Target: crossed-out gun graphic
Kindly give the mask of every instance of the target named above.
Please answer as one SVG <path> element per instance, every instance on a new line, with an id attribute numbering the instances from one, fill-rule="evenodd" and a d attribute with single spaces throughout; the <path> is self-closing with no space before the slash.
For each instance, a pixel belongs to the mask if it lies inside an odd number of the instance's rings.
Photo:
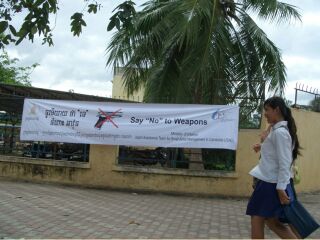
<path id="1" fill-rule="evenodd" d="M 98 119 L 94 127 L 99 129 L 100 130 L 102 126 L 105 122 L 111 122 L 117 129 L 118 127 L 118 126 L 113 120 L 113 118 L 118 118 L 122 117 L 122 114 L 121 109 L 116 110 L 118 111 L 112 112 L 106 112 L 102 111 L 99 107 L 98 116 L 97 114 Z"/>

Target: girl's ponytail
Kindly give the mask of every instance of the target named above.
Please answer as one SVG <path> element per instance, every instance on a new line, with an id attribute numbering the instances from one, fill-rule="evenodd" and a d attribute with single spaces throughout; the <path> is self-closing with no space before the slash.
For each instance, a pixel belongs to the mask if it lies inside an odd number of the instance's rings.
<path id="1" fill-rule="evenodd" d="M 286 106 L 286 116 L 284 116 L 284 119 L 288 122 L 288 126 L 289 132 L 291 136 L 293 144 L 293 152 L 292 150 L 293 160 L 295 160 L 296 159 L 299 154 L 300 156 L 300 150 L 299 152 L 300 146 L 299 141 L 297 135 L 297 130 L 294 118 L 292 116 L 291 110 L 290 108 Z"/>
<path id="2" fill-rule="evenodd" d="M 288 106 L 287 108 L 285 101 L 280 97 L 275 96 L 268 99 L 264 102 L 264 106 L 268 105 L 272 108 L 274 109 L 278 107 L 285 121 L 287 121 L 288 127 L 288 128 L 292 141 L 293 146 L 292 155 L 294 161 L 300 153 L 299 149 L 301 148 L 299 142 L 297 134 L 297 130 L 294 118 L 292 116 L 291 110 Z"/>

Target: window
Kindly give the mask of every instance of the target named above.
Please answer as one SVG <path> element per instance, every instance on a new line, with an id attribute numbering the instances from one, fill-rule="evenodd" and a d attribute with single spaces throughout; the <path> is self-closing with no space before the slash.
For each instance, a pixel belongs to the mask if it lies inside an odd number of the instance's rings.
<path id="1" fill-rule="evenodd" d="M 205 149 L 183 148 L 166 148 L 138 147 L 120 146 L 119 148 L 118 165 L 131 165 L 139 167 L 168 168 L 198 170 L 208 170 L 231 171 L 235 171 L 235 151 L 223 149 Z"/>
<path id="2" fill-rule="evenodd" d="M 8 124 L 0 124 L 0 155 L 14 156 L 43 159 L 64 160 L 72 161 L 89 162 L 89 144 L 56 143 L 52 142 L 44 142 L 20 141 L 20 126 Z"/>

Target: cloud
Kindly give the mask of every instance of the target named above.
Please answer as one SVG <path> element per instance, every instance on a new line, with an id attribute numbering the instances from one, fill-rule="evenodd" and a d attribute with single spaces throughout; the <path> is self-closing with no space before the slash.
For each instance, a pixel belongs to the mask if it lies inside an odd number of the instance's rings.
<path id="1" fill-rule="evenodd" d="M 70 18 L 73 13 L 77 11 L 81 12 L 84 7 L 84 1 L 60 1 L 60 9 L 56 17 L 52 17 L 51 21 L 54 28 L 54 47 L 49 47 L 41 44 L 41 39 L 36 39 L 33 44 L 27 41 L 18 46 L 11 46 L 7 48 L 10 56 L 20 58 L 20 65 L 27 66 L 37 62 L 41 65 L 34 70 L 31 76 L 33 86 L 68 91 L 70 88 L 79 93 L 90 94 L 102 96 L 111 96 L 113 72 L 111 67 L 106 68 L 106 47 L 111 38 L 112 33 L 106 31 L 108 21 L 112 14 L 112 10 L 124 0 L 112 0 L 102 1 L 104 4 L 103 8 L 96 14 L 85 14 L 85 18 L 87 25 L 80 37 L 73 37 L 70 31 Z M 318 67 L 320 63 L 319 59 L 320 47 L 319 41 L 320 37 L 320 31 L 318 31 L 320 23 L 320 0 L 314 0 L 302 1 L 300 0 L 284 0 L 290 4 L 295 5 L 299 8 L 302 15 L 302 22 L 293 22 L 290 24 L 270 24 L 259 22 L 259 26 L 265 31 L 270 39 L 281 49 L 287 69 L 287 80 L 286 97 L 294 101 L 294 88 L 297 82 L 311 87 L 320 89 L 320 80 L 319 82 L 320 71 Z M 137 7 L 146 1 L 145 0 L 135 1 Z"/>
<path id="2" fill-rule="evenodd" d="M 303 78 L 307 80 L 309 79 L 312 80 L 319 79 L 320 73 L 320 68 L 319 70 L 320 63 L 320 59 L 311 58 L 305 57 L 298 55 L 294 56 L 285 56 L 284 62 L 286 63 L 286 66 L 288 70 L 288 74 L 294 76 L 298 79 L 302 79 Z"/>
<path id="3" fill-rule="evenodd" d="M 268 37 L 272 40 L 281 51 L 283 60 L 287 68 L 287 85 L 285 93 L 286 97 L 287 98 L 293 101 L 295 100 L 295 89 L 296 85 L 301 86 L 308 86 L 314 89 L 318 88 L 320 92 L 320 58 L 319 60 L 320 46 L 319 42 L 320 36 L 320 32 L 317 30 L 320 25 L 320 1 L 316 0 L 301 1 L 295 0 L 286 0 L 287 3 L 297 6 L 302 16 L 302 22 L 293 22 L 290 24 L 283 24 L 277 25 L 267 24 L 263 22 L 259 22 L 259 24 L 266 33 Z M 306 94 L 302 97 L 300 93 L 300 100 L 306 102 L 309 97 L 313 97 L 315 96 Z"/>
<path id="4" fill-rule="evenodd" d="M 50 47 L 41 44 L 42 40 L 38 38 L 33 43 L 26 41 L 17 46 L 10 46 L 6 49 L 11 57 L 15 57 L 20 59 L 20 65 L 27 66 L 36 63 L 41 64 L 34 71 L 31 76 L 32 86 L 66 91 L 73 89 L 75 92 L 110 97 L 112 92 L 112 86 L 111 81 L 113 77 L 112 68 L 106 66 L 106 50 L 107 43 L 112 34 L 106 30 L 108 21 L 112 14 L 112 10 L 122 1 L 118 0 L 116 1 L 110 1 L 96 14 L 85 14 L 84 18 L 87 24 L 80 37 L 73 37 L 70 28 L 70 18 L 73 13 L 77 11 L 81 12 L 84 6 L 84 1 L 68 2 L 70 1 L 61 1 L 60 8 L 56 17 L 51 18 L 52 26 L 54 26 L 53 36 L 54 46 Z M 22 19 L 16 19 L 18 23 Z"/>

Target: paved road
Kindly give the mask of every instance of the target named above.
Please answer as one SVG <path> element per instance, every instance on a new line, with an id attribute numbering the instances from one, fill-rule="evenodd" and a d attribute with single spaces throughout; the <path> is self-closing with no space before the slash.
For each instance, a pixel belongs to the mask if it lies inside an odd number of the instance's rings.
<path id="1" fill-rule="evenodd" d="M 249 217 L 244 215 L 247 199 L 221 198 L 203 198 L 187 196 L 172 196 L 157 194 L 140 194 L 134 193 L 80 188 L 67 186 L 8 181 L 0 178 L 0 239 L 13 238 L 75 238 L 79 239 L 106 238 L 187 238 L 191 239 L 208 238 L 250 238 Z M 314 215 L 316 219 L 320 221 L 320 193 L 315 194 L 303 194 L 300 198 Z M 277 237 L 267 230 L 266 235 L 267 239 Z M 310 237 L 313 238 L 320 238 L 320 229 Z"/>

